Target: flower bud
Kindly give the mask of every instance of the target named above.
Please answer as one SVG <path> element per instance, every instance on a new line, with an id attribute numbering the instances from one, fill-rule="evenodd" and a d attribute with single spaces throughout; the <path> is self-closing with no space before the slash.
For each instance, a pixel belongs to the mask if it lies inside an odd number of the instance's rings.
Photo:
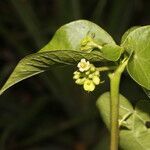
<path id="1" fill-rule="evenodd" d="M 94 74 L 95 76 L 99 76 L 100 75 L 99 71 L 95 71 Z"/>
<path id="2" fill-rule="evenodd" d="M 81 40 L 81 49 L 82 51 L 86 51 L 90 52 L 94 49 L 92 48 L 95 48 L 95 45 L 92 43 L 94 43 L 92 37 L 88 36 L 84 38 Z"/>
<path id="3" fill-rule="evenodd" d="M 75 82 L 76 84 L 81 85 L 82 85 L 81 79 L 77 79 Z"/>
<path id="4" fill-rule="evenodd" d="M 86 79 L 87 78 L 81 78 L 79 79 L 78 79 L 74 82 L 79 85 L 83 85 Z"/>
<path id="5" fill-rule="evenodd" d="M 100 83 L 100 78 L 98 76 L 94 76 L 92 80 L 95 85 L 101 84 Z"/>
<path id="6" fill-rule="evenodd" d="M 80 75 L 80 72 L 78 71 L 76 71 L 72 74 L 76 75 Z"/>
<path id="7" fill-rule="evenodd" d="M 93 74 L 90 74 L 89 73 L 88 78 L 92 79 L 93 78 Z"/>
<path id="8" fill-rule="evenodd" d="M 90 36 L 88 36 L 84 38 L 81 40 L 81 46 L 85 46 L 90 42 L 93 40 Z"/>
<path id="9" fill-rule="evenodd" d="M 80 76 L 79 74 L 75 74 L 73 77 L 73 79 L 77 80 L 78 78 L 79 80 Z"/>
<path id="10" fill-rule="evenodd" d="M 90 73 L 90 71 L 86 71 L 85 74 L 85 75 L 89 75 Z"/>
<path id="11" fill-rule="evenodd" d="M 95 66 L 91 64 L 90 70 L 91 72 L 95 72 L 96 70 Z"/>

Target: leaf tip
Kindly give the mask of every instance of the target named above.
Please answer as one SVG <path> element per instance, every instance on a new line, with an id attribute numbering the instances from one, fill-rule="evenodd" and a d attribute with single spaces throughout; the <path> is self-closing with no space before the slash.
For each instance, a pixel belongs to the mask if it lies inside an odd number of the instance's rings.
<path id="1" fill-rule="evenodd" d="M 4 92 L 3 87 L 0 91 L 0 97 Z"/>
<path id="2" fill-rule="evenodd" d="M 7 90 L 10 86 L 9 87 L 6 83 L 8 82 L 6 82 L 2 87 L 0 90 L 0 96 Z"/>

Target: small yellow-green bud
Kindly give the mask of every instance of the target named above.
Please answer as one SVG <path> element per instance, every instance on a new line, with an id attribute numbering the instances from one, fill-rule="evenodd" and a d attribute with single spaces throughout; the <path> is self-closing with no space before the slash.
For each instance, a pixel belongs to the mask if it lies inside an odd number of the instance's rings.
<path id="1" fill-rule="evenodd" d="M 93 50 L 94 47 L 95 49 L 95 45 L 93 41 L 92 37 L 88 36 L 82 39 L 84 40 L 81 40 L 81 50 L 84 51 L 89 51 L 89 52 Z"/>
<path id="2" fill-rule="evenodd" d="M 88 75 L 90 74 L 90 71 L 86 71 L 85 74 Z"/>
<path id="3" fill-rule="evenodd" d="M 75 78 L 75 80 L 80 78 L 80 75 L 79 74 L 75 74 L 73 77 L 74 80 Z"/>
<path id="4" fill-rule="evenodd" d="M 99 71 L 95 71 L 94 74 L 95 76 L 99 76 L 100 75 Z"/>
<path id="5" fill-rule="evenodd" d="M 81 78 L 79 79 L 78 79 L 74 82 L 79 85 L 83 85 L 86 79 L 87 78 Z"/>
<path id="6" fill-rule="evenodd" d="M 94 65 L 91 64 L 90 70 L 91 72 L 95 72 L 96 69 Z"/>
<path id="7" fill-rule="evenodd" d="M 78 71 L 76 71 L 72 74 L 76 75 L 80 75 L 80 72 Z"/>
<path id="8" fill-rule="evenodd" d="M 89 73 L 88 78 L 92 79 L 93 78 L 93 74 L 90 74 Z"/>
<path id="9" fill-rule="evenodd" d="M 81 40 L 81 46 L 85 46 L 90 42 L 93 40 L 90 36 L 88 36 L 84 38 Z"/>
<path id="10" fill-rule="evenodd" d="M 95 85 L 92 80 L 87 79 L 87 81 L 86 79 L 83 85 L 84 90 L 90 92 L 94 90 L 95 89 Z"/>
<path id="11" fill-rule="evenodd" d="M 101 49 L 102 47 L 103 46 L 96 44 L 98 43 L 95 43 L 92 37 L 88 36 L 84 38 L 81 40 L 81 50 L 90 52 L 95 48 Z"/>
<path id="12" fill-rule="evenodd" d="M 77 79 L 75 82 L 76 84 L 81 85 L 82 85 L 81 79 Z"/>
<path id="13" fill-rule="evenodd" d="M 101 84 L 100 83 L 100 78 L 97 76 L 93 76 L 92 80 L 95 85 Z"/>

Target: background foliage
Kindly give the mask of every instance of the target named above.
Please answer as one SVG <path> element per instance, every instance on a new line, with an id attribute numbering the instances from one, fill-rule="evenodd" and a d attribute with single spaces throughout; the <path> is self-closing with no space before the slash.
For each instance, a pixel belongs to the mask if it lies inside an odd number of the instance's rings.
<path id="1" fill-rule="evenodd" d="M 108 133 L 105 126 L 102 122 L 95 104 L 96 99 L 100 94 L 109 89 L 108 80 L 100 87 L 98 87 L 96 92 L 88 94 L 73 83 L 72 76 L 73 71 L 72 67 L 61 67 L 57 68 L 54 68 L 48 72 L 24 81 L 12 88 L 0 97 L 0 149 L 9 150 L 27 149 L 32 150 L 46 150 L 50 149 L 55 150 L 64 150 L 68 149 L 81 150 L 88 150 L 107 149 Z M 87 19 L 96 23 L 102 27 L 112 35 L 119 44 L 121 35 L 130 27 L 136 25 L 143 25 L 150 24 L 150 16 L 149 11 L 150 1 L 146 0 L 91 0 L 8 0 L 0 1 L 0 44 L 0 85 L 2 85 L 18 61 L 25 55 L 35 52 L 45 45 L 50 39 L 54 33 L 61 25 L 77 19 Z M 142 90 L 128 75 L 124 74 L 122 78 L 121 89 L 121 93 L 131 100 L 133 104 L 138 100 L 146 98 Z"/>

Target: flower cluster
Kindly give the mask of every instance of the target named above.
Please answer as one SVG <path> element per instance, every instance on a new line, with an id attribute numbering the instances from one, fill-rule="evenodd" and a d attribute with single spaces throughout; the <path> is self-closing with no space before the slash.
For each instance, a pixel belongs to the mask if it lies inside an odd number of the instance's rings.
<path id="1" fill-rule="evenodd" d="M 90 62 L 85 60 L 86 59 L 80 59 L 82 60 L 78 63 L 77 68 L 78 66 L 78 71 L 75 71 L 74 74 L 73 79 L 74 79 L 76 84 L 81 85 L 83 85 L 84 90 L 89 92 L 94 90 L 96 85 L 99 85 L 100 83 L 100 74 L 99 72 L 93 64 L 90 64 Z"/>
<path id="2" fill-rule="evenodd" d="M 88 36 L 84 38 L 81 40 L 81 50 L 86 51 L 90 51 L 88 52 L 92 51 L 93 47 L 94 49 L 93 43 L 93 39 L 90 37 Z"/>
<path id="3" fill-rule="evenodd" d="M 88 36 L 82 39 L 80 45 L 81 43 L 81 48 L 79 48 L 83 51 L 91 52 L 94 48 L 102 49 L 101 48 L 103 47 L 94 42 L 93 38 L 89 36 Z"/>

